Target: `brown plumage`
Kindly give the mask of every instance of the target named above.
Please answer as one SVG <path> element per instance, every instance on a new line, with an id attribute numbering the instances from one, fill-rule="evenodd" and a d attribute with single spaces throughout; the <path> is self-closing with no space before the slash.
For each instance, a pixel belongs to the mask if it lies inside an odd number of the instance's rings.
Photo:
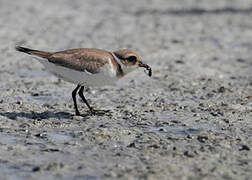
<path id="1" fill-rule="evenodd" d="M 113 56 L 108 52 L 104 50 L 87 48 L 74 49 L 56 52 L 47 52 L 38 50 L 34 50 L 22 47 L 18 46 L 20 47 L 15 48 L 19 51 L 24 52 L 31 55 L 35 55 L 43 58 L 48 59 L 48 61 L 54 64 L 58 65 L 72 69 L 79 71 L 87 71 L 91 73 L 98 73 L 99 68 L 103 66 L 108 63 L 108 59 L 113 59 Z"/>

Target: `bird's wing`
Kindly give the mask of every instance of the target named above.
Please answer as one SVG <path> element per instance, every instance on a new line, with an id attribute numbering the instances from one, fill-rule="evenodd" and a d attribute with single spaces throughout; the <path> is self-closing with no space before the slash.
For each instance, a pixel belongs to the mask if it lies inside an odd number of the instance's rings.
<path id="1" fill-rule="evenodd" d="M 54 64 L 76 70 L 81 71 L 86 71 L 90 73 L 98 73 L 100 68 L 106 64 L 108 63 L 108 58 L 112 58 L 109 52 L 103 50 L 95 49 L 71 49 L 73 50 L 68 50 L 54 53 L 50 56 L 47 58 L 49 62 L 54 63 Z"/>
<path id="2" fill-rule="evenodd" d="M 46 59 L 53 64 L 61 66 L 80 71 L 83 71 L 91 73 L 98 73 L 101 67 L 108 63 L 109 63 L 109 59 L 113 59 L 113 56 L 108 52 L 104 50 L 87 48 L 73 49 L 57 52 L 49 52 L 31 49 L 19 46 L 18 47 L 17 45 L 16 50 L 22 52 L 32 55 L 36 56 L 41 57 L 46 60 Z"/>

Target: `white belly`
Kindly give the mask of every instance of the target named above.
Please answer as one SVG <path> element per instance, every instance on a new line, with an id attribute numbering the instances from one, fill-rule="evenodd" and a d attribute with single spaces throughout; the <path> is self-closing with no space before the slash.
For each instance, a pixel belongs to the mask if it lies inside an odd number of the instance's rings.
<path id="1" fill-rule="evenodd" d="M 78 71 L 61 66 L 56 65 L 52 63 L 48 62 L 48 60 L 37 58 L 35 59 L 37 59 L 44 65 L 47 70 L 53 74 L 61 79 L 62 79 L 71 83 L 82 85 L 94 86 L 98 86 L 111 85 L 115 83 L 118 78 L 113 75 L 114 74 L 109 71 L 111 71 L 108 66 L 102 68 L 100 72 L 96 74 L 93 74 L 86 71 L 80 72 L 82 71 Z"/>

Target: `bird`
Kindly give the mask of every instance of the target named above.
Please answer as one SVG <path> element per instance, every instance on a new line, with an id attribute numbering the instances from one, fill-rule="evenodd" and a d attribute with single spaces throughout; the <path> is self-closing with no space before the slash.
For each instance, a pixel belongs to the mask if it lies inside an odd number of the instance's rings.
<path id="1" fill-rule="evenodd" d="M 145 71 L 151 78 L 152 74 L 152 70 L 150 66 L 142 62 L 140 57 L 135 50 L 127 49 L 122 49 L 111 52 L 106 50 L 93 48 L 84 48 L 72 49 L 55 52 L 51 52 L 32 49 L 25 47 L 19 46 L 14 47 L 17 51 L 25 53 L 34 57 L 39 60 L 39 62 L 43 64 L 48 71 L 57 77 L 66 81 L 77 85 L 75 89 L 72 92 L 72 97 L 76 116 L 81 116 L 79 109 L 78 109 L 76 97 L 78 93 L 81 98 L 88 108 L 92 115 L 94 115 L 100 110 L 96 110 L 90 106 L 85 97 L 83 92 L 85 87 L 90 86 L 98 86 L 111 85 L 115 83 L 115 82 L 134 70 L 139 67 L 145 68 Z"/>

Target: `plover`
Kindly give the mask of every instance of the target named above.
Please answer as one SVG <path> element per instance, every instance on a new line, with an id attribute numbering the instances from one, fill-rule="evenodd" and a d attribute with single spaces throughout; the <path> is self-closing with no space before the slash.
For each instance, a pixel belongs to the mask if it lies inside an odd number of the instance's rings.
<path id="1" fill-rule="evenodd" d="M 77 86 L 72 92 L 72 98 L 74 103 L 75 113 L 76 115 L 80 115 L 77 105 L 76 98 L 77 91 L 82 100 L 83 100 L 93 115 L 97 111 L 92 108 L 87 101 L 83 93 L 85 86 L 100 86 L 113 84 L 117 80 L 121 78 L 130 72 L 138 67 L 144 67 L 150 77 L 152 75 L 152 71 L 150 67 L 146 64 L 141 61 L 139 55 L 135 51 L 127 49 L 118 50 L 113 52 L 108 51 L 99 49 L 89 48 L 72 49 L 63 51 L 55 52 L 49 52 L 31 49 L 25 47 L 17 46 L 15 50 L 26 53 L 33 56 L 39 60 L 43 64 L 47 70 L 56 76 L 62 79 L 71 83 L 77 84 Z"/>

